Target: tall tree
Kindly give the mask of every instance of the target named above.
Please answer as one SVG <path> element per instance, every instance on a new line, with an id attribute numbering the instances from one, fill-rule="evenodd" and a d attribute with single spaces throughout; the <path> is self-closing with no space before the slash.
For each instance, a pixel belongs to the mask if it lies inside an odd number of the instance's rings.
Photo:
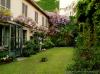
<path id="1" fill-rule="evenodd" d="M 80 71 L 83 73 L 85 73 L 81 71 L 96 71 L 98 72 L 95 74 L 99 74 L 100 72 L 100 0 L 81 0 L 78 2 L 77 9 L 77 22 L 79 25 L 78 24 L 79 28 L 78 37 L 76 38 L 77 44 L 77 48 L 76 52 L 77 54 L 75 59 L 75 63 L 73 67 L 72 66 L 72 70 Z M 84 74 L 88 74 L 90 73 L 86 73 Z"/>
<path id="2" fill-rule="evenodd" d="M 59 1 L 57 0 L 41 0 L 36 3 L 45 10 L 50 11 L 54 11 L 55 9 L 59 7 Z"/>

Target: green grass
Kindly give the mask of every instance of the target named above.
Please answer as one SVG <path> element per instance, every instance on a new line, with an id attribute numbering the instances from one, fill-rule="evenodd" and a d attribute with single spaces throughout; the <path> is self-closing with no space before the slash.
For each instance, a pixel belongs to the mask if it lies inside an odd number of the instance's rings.
<path id="1" fill-rule="evenodd" d="M 49 50 L 41 52 L 26 59 L 22 61 L 10 63 L 11 64 L 0 65 L 0 74 L 65 74 L 66 66 L 67 68 L 68 64 L 72 64 L 73 62 L 72 57 L 73 59 L 73 54 L 74 48 L 70 48 L 70 47 L 68 48 L 53 48 Z M 40 62 L 40 61 L 42 57 L 47 57 L 48 59 L 48 61 L 46 62 Z"/>

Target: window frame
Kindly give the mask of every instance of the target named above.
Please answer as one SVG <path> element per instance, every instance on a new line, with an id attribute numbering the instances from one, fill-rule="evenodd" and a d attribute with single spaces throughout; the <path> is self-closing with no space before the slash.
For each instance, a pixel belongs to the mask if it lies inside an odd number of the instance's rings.
<path id="1" fill-rule="evenodd" d="M 10 9 L 11 1 L 12 0 L 7 0 L 5 1 L 6 3 L 5 2 L 6 7 Z"/>
<path id="2" fill-rule="evenodd" d="M 27 40 L 27 30 L 23 30 L 23 43 L 24 45 Z"/>
<path id="3" fill-rule="evenodd" d="M 35 20 L 37 24 L 38 22 L 38 12 L 35 11 Z"/>
<path id="4" fill-rule="evenodd" d="M 46 26 L 47 28 L 49 24 L 48 23 L 48 19 L 46 17 Z"/>
<path id="5" fill-rule="evenodd" d="M 11 6 L 11 0 L 0 0 L 0 5 L 6 8 L 10 9 Z M 4 1 L 4 2 L 3 1 Z M 3 3 L 2 2 L 3 2 Z"/>
<path id="6" fill-rule="evenodd" d="M 28 6 L 24 3 L 22 3 L 22 15 L 26 17 L 27 17 L 28 11 Z"/>
<path id="7" fill-rule="evenodd" d="M 42 16 L 42 25 L 43 27 L 45 23 L 44 19 L 45 20 L 44 16 Z"/>

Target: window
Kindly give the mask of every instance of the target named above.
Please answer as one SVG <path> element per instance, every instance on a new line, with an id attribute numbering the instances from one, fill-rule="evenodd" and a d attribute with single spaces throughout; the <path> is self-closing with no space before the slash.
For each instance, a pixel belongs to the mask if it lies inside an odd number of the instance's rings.
<path id="1" fill-rule="evenodd" d="M 5 0 L 1 0 L 1 5 L 6 7 L 5 4 Z"/>
<path id="2" fill-rule="evenodd" d="M 35 20 L 37 24 L 38 22 L 38 14 L 39 13 L 35 12 Z"/>
<path id="3" fill-rule="evenodd" d="M 23 30 L 23 42 L 24 44 L 27 40 L 27 30 Z"/>
<path id="4" fill-rule="evenodd" d="M 0 5 L 4 6 L 5 7 L 10 9 L 10 0 L 0 0 Z"/>
<path id="5" fill-rule="evenodd" d="M 28 9 L 27 4 L 26 6 L 23 2 L 22 7 L 22 14 L 26 17 L 27 17 L 27 13 Z"/>
<path id="6" fill-rule="evenodd" d="M 16 45 L 15 41 L 16 43 L 16 36 L 15 38 L 16 34 L 15 31 L 16 33 L 16 26 L 13 26 L 12 24 L 11 29 L 11 50 L 13 50 L 17 47 L 15 47 Z"/>
<path id="7" fill-rule="evenodd" d="M 42 26 L 44 26 L 44 17 L 42 17 Z"/>
<path id="8" fill-rule="evenodd" d="M 3 45 L 7 47 L 8 47 L 9 43 L 9 27 L 7 26 L 3 28 L 3 32 L 4 30 L 3 35 Z"/>
<path id="9" fill-rule="evenodd" d="M 46 26 L 47 28 L 49 24 L 48 23 L 48 19 L 46 19 Z"/>
<path id="10" fill-rule="evenodd" d="M 71 13 L 70 11 L 70 15 L 71 17 Z"/>
<path id="11" fill-rule="evenodd" d="M 5 26 L 0 26 L 0 46 L 4 46 L 8 47 L 9 41 L 9 27 L 7 26 L 3 27 Z"/>
<path id="12" fill-rule="evenodd" d="M 10 0 L 6 0 L 6 7 L 9 8 L 10 8 Z"/>
<path id="13" fill-rule="evenodd" d="M 2 26 L 0 26 L 0 46 L 2 46 Z"/>

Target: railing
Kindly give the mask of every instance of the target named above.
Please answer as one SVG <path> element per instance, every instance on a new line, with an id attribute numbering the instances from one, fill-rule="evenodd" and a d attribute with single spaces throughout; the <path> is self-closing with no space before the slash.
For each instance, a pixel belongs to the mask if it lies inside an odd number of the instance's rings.
<path id="1" fill-rule="evenodd" d="M 0 5 L 0 8 L 4 10 L 4 9 L 9 11 L 10 9 L 4 6 Z"/>
<path id="2" fill-rule="evenodd" d="M 5 7 L 0 5 L 0 21 L 9 21 L 11 18 L 11 13 L 10 9 L 9 9 Z"/>

